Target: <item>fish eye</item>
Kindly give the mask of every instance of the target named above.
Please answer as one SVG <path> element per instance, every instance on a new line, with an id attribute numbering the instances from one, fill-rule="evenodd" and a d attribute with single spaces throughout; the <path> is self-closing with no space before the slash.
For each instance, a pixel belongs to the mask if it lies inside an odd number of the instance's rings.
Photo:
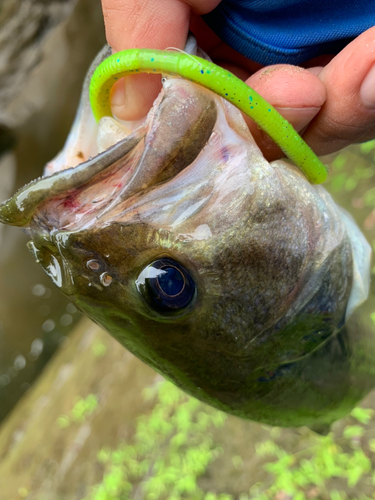
<path id="1" fill-rule="evenodd" d="M 150 263 L 140 274 L 136 281 L 136 285 L 139 291 L 150 306 L 157 311 L 166 314 L 180 311 L 188 306 L 192 301 L 195 295 L 195 285 L 193 280 L 187 270 L 180 264 L 172 259 L 163 258 Z"/>

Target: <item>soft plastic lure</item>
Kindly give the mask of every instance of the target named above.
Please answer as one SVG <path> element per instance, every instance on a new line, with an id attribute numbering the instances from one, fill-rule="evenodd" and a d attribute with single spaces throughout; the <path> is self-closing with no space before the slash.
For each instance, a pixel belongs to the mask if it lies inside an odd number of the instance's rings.
<path id="1" fill-rule="evenodd" d="M 112 87 L 117 80 L 130 74 L 141 73 L 156 73 L 182 77 L 200 85 L 214 92 L 230 102 L 252 119 L 269 135 L 282 150 L 304 173 L 311 183 L 318 184 L 324 182 L 327 176 L 327 168 L 318 158 L 289 123 L 264 99 L 260 95 L 230 72 L 202 58 L 182 53 L 145 49 L 132 49 L 119 52 L 110 56 L 97 67 L 92 77 L 90 87 L 90 102 L 96 121 L 105 116 L 112 116 L 110 105 L 110 92 Z"/>

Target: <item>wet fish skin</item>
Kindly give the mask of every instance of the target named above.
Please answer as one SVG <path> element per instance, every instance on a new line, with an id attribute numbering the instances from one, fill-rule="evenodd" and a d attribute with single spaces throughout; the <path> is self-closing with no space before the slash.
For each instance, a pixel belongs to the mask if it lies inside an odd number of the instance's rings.
<path id="1" fill-rule="evenodd" d="M 368 306 L 366 280 L 369 264 L 370 250 L 359 230 L 341 211 L 322 187 L 310 185 L 300 172 L 285 162 L 268 163 L 255 144 L 239 112 L 217 97 L 189 82 L 169 78 L 148 119 L 116 145 L 84 163 L 38 180 L 20 191 L 0 208 L 1 222 L 22 226 L 31 239 L 28 247 L 57 287 L 88 316 L 107 330 L 130 351 L 187 392 L 216 407 L 240 417 L 280 426 L 314 425 L 322 429 L 346 413 L 375 385 L 373 328 L 363 310 Z M 186 306 L 169 310 L 154 307 L 145 294 L 146 286 L 139 281 L 151 264 L 163 261 L 186 273 L 194 284 L 194 290 Z M 85 158 L 91 156 L 87 148 L 81 148 L 73 136 L 68 141 L 68 152 L 80 150 Z M 67 153 L 48 166 L 51 171 L 64 158 L 75 158 Z M 83 112 L 77 127 L 82 132 L 88 116 Z M 364 263 L 359 272 L 354 271 L 360 254 Z M 84 90 L 83 109 L 88 109 Z"/>
<path id="2" fill-rule="evenodd" d="M 281 278 L 284 271 L 274 255 L 275 268 L 281 270 L 273 276 L 269 268 L 269 257 L 272 252 L 267 235 L 260 230 L 256 240 L 250 225 L 231 227 L 215 241 L 180 241 L 169 231 L 157 229 L 141 223 L 122 224 L 116 222 L 100 228 L 77 232 L 56 232 L 52 239 L 56 251 L 48 252 L 44 243 L 36 250 L 37 241 L 33 243 L 35 256 L 63 293 L 90 317 L 103 326 L 128 349 L 141 359 L 191 394 L 221 409 L 239 416 L 277 425 L 294 426 L 332 420 L 332 414 L 348 411 L 347 392 L 352 390 L 351 360 L 347 352 L 337 350 L 346 334 L 342 327 L 352 279 L 344 270 L 351 265 L 350 243 L 346 238 L 319 271 L 321 285 L 293 319 L 272 324 L 273 312 L 270 306 L 267 312 L 257 298 L 267 298 L 269 288 L 274 289 L 272 304 L 279 290 L 275 283 L 297 281 L 302 266 L 298 255 L 294 255 L 294 266 L 287 280 Z M 149 263 L 163 257 L 173 258 L 188 270 L 196 285 L 198 297 L 181 315 L 164 317 L 150 308 L 140 295 L 136 286 L 137 277 Z M 331 315 L 321 315 L 322 299 L 331 297 L 334 305 Z M 249 293 L 249 285 L 254 285 L 248 274 L 255 274 L 260 284 L 253 294 Z M 112 277 L 111 285 L 104 287 L 100 280 L 104 274 Z M 99 267 L 93 271 L 86 266 L 91 261 L 99 262 Z M 280 304 L 278 314 L 282 316 L 285 308 Z M 278 238 L 273 229 L 273 240 Z M 317 356 L 316 345 L 321 345 Z M 340 293 L 340 302 L 334 301 Z M 357 392 L 362 396 L 363 386 Z M 285 230 L 280 229 L 280 239 Z M 262 323 L 269 326 L 262 329 Z"/>

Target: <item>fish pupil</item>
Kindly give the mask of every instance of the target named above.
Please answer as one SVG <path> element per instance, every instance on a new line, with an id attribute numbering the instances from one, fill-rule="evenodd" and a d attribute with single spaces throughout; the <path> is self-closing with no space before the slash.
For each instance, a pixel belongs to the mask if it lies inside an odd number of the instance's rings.
<path id="1" fill-rule="evenodd" d="M 137 289 L 151 308 L 164 315 L 180 313 L 184 310 L 192 303 L 196 293 L 196 289 L 195 284 L 187 269 L 175 260 L 167 258 L 156 260 L 143 269 L 136 281 Z"/>
<path id="2" fill-rule="evenodd" d="M 183 291 L 185 284 L 184 276 L 177 268 L 173 267 L 165 267 L 161 269 L 165 272 L 162 273 L 157 277 L 160 288 L 162 292 L 166 295 L 171 297 L 179 295 Z"/>

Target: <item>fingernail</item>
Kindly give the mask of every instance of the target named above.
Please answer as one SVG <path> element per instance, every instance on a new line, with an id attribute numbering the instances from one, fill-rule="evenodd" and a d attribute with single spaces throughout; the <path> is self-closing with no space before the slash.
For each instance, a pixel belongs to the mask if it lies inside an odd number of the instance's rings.
<path id="1" fill-rule="evenodd" d="M 112 91 L 111 96 L 111 105 L 113 114 L 118 118 L 131 121 L 144 119 L 151 107 L 161 88 L 161 80 L 160 75 L 150 75 L 143 74 L 135 76 L 130 76 L 121 81 L 117 82 Z"/>
<path id="2" fill-rule="evenodd" d="M 360 95 L 362 102 L 366 107 L 373 108 L 375 107 L 375 65 L 373 65 L 367 74 L 365 78 L 362 83 L 360 90 Z"/>
<path id="3" fill-rule="evenodd" d="M 115 112 L 116 110 L 116 114 L 117 116 L 119 110 L 125 105 L 125 92 L 124 85 L 123 81 L 118 81 L 113 87 L 111 93 L 111 103 L 112 111 Z"/>
<path id="4" fill-rule="evenodd" d="M 307 126 L 320 110 L 320 107 L 293 108 L 285 107 L 275 107 L 278 111 L 287 121 L 291 123 L 296 131 L 300 131 Z"/>

